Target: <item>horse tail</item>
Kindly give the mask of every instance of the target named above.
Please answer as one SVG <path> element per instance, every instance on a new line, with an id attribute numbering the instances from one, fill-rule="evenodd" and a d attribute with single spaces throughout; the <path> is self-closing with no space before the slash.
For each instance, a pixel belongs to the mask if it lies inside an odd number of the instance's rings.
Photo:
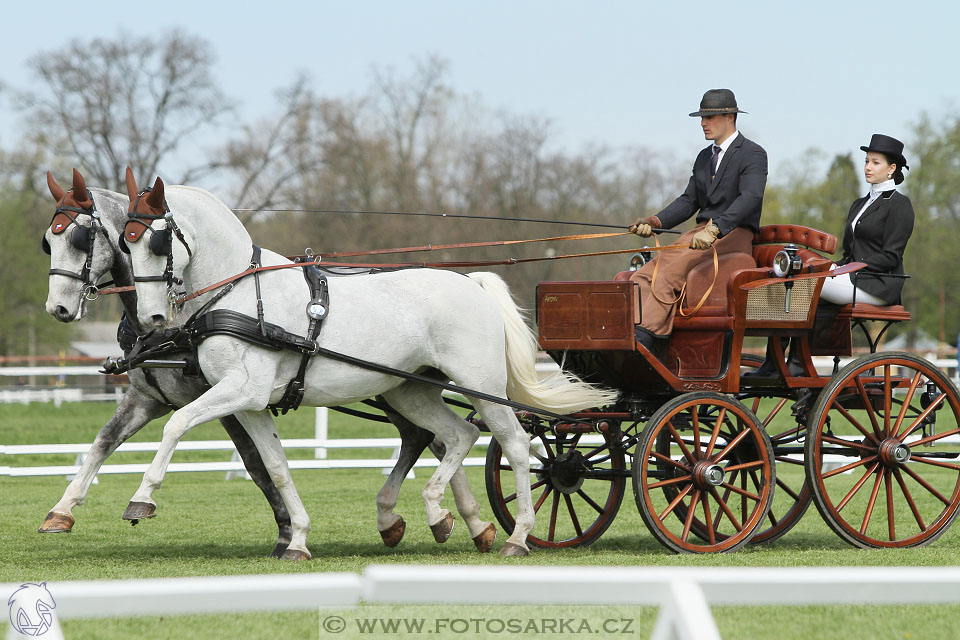
<path id="1" fill-rule="evenodd" d="M 538 349 L 537 338 L 527 324 L 521 310 L 515 302 L 506 284 L 498 275 L 488 272 L 476 272 L 468 274 L 497 304 L 504 322 L 507 372 L 507 396 L 515 401 L 559 413 L 567 413 L 612 404 L 618 397 L 617 392 L 586 383 L 574 375 L 561 369 L 542 377 L 535 370 L 536 356 Z"/>

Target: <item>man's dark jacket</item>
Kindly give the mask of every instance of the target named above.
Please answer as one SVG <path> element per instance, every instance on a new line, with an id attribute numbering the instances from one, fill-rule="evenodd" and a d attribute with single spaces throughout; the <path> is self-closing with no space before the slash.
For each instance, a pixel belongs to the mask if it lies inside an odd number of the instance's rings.
<path id="1" fill-rule="evenodd" d="M 870 205 L 861 217 L 855 229 L 851 230 L 850 225 L 866 201 L 868 196 L 856 200 L 851 206 L 844 229 L 843 242 L 843 256 L 838 265 L 854 262 L 863 262 L 867 264 L 866 271 L 896 274 L 903 274 L 903 253 L 914 226 L 914 212 L 910 199 L 895 190 L 885 192 Z M 857 287 L 891 304 L 899 303 L 904 278 L 873 276 L 855 273 L 850 275 Z"/>
<path id="2" fill-rule="evenodd" d="M 744 137 L 742 133 L 736 137 L 722 157 L 716 177 L 712 181 L 710 173 L 712 144 L 701 151 L 694 162 L 692 175 L 684 193 L 656 215 L 664 228 L 671 228 L 684 221 L 697 212 L 697 223 L 712 219 L 719 229 L 722 236 L 739 226 L 758 231 L 768 167 L 766 153 L 762 147 Z"/>

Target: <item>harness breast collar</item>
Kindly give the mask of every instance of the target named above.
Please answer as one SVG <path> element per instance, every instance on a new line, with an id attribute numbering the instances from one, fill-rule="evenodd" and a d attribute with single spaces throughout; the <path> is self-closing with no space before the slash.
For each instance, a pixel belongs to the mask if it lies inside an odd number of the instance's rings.
<path id="1" fill-rule="evenodd" d="M 319 352 L 318 336 L 329 309 L 329 293 L 326 276 L 311 264 L 305 262 L 302 266 L 304 277 L 310 289 L 311 298 L 305 309 L 310 320 L 306 337 L 286 331 L 283 327 L 264 320 L 259 273 L 254 271 L 257 302 L 257 318 L 228 309 L 207 310 L 233 289 L 234 282 L 226 286 L 192 315 L 182 326 L 159 331 L 155 330 L 138 337 L 129 354 L 120 360 L 111 359 L 104 363 L 104 372 L 117 375 L 133 368 L 164 365 L 155 363 L 151 359 L 186 351 L 193 360 L 171 361 L 166 366 L 185 367 L 188 373 L 199 374 L 196 368 L 196 350 L 203 341 L 214 335 L 228 335 L 273 350 L 291 350 L 302 354 L 297 374 L 289 382 L 281 400 L 267 407 L 276 415 L 297 409 L 302 401 L 305 389 L 304 380 L 310 357 Z M 260 267 L 261 248 L 254 245 L 250 266 Z"/>

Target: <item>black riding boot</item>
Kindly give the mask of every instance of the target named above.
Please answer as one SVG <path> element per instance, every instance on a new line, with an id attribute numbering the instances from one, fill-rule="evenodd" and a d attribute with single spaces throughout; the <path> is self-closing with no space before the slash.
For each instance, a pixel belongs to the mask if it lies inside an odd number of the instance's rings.
<path id="1" fill-rule="evenodd" d="M 745 373 L 744 377 L 769 378 L 778 376 L 778 370 L 772 341 L 773 337 L 768 342 L 767 349 L 764 362 L 755 370 Z M 803 375 L 804 372 L 799 348 L 793 339 L 789 340 L 789 349 L 788 347 L 788 338 L 780 338 L 782 347 L 788 351 L 787 360 L 787 364 L 788 370 L 791 376 L 796 377 Z"/>

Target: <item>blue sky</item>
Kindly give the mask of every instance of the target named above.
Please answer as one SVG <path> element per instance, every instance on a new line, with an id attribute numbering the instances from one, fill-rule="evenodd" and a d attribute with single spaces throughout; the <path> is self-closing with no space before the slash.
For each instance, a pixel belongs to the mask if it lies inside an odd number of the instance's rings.
<path id="1" fill-rule="evenodd" d="M 361 95 L 370 85 L 373 65 L 409 74 L 416 60 L 435 54 L 450 62 L 449 83 L 456 92 L 477 95 L 489 108 L 552 118 L 557 144 L 574 151 L 588 144 L 642 146 L 689 163 L 704 142 L 695 119 L 688 117 L 707 88 L 728 87 L 735 91 L 741 108 L 751 113 L 740 118 L 740 130 L 767 148 L 774 179 L 788 180 L 803 150 L 814 146 L 828 154 L 855 152 L 877 131 L 909 141 L 911 125 L 925 112 L 935 119 L 956 113 L 960 91 L 954 60 L 960 2 L 785 2 L 748 0 L 725 2 L 527 1 L 504 2 L 378 1 L 231 3 L 167 0 L 161 3 L 70 3 L 54 0 L 43 4 L 16 3 L 6 7 L 4 37 L 0 39 L 0 81 L 12 87 L 28 87 L 27 58 L 75 38 L 157 36 L 176 26 L 210 41 L 217 55 L 216 71 L 225 94 L 242 99 L 239 112 L 245 120 L 273 111 L 273 90 L 291 82 L 298 71 L 307 71 L 319 96 Z M 20 136 L 9 98 L 0 96 L 0 145 L 10 146 Z"/>

